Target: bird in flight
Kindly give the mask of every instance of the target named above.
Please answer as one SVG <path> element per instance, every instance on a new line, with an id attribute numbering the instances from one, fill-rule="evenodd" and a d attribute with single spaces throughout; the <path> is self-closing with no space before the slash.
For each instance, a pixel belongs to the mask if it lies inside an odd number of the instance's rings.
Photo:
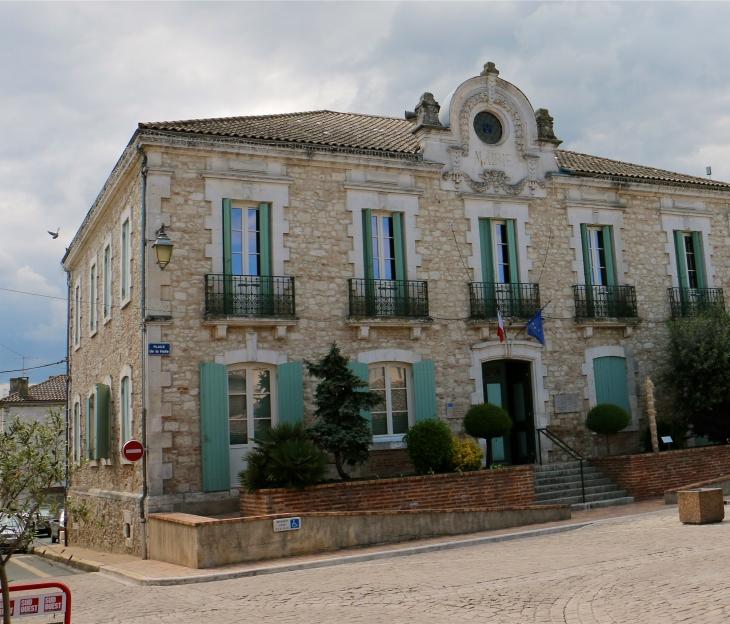
<path id="1" fill-rule="evenodd" d="M 54 239 L 58 238 L 60 229 L 60 226 L 54 234 L 54 232 L 48 231 L 48 234 Z"/>

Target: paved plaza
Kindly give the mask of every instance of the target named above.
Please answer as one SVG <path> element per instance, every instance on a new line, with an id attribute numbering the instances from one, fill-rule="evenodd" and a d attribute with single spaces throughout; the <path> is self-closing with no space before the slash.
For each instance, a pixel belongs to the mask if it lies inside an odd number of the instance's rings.
<path id="1" fill-rule="evenodd" d="M 605 521 L 563 533 L 391 559 L 214 582 L 168 587 L 145 587 L 124 584 L 96 573 L 67 576 L 62 579 L 74 590 L 74 624 L 140 624 L 144 623 L 207 624 L 257 622 L 398 624 L 459 622 L 510 623 L 702 623 L 730 621 L 730 519 L 720 525 L 682 526 L 675 509 Z"/>

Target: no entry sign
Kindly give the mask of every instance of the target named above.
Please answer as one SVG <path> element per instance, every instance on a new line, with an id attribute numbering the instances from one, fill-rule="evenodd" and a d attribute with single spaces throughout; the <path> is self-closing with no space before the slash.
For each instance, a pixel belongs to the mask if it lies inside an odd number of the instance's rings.
<path id="1" fill-rule="evenodd" d="M 144 448 L 142 444 L 138 441 L 134 440 L 130 440 L 124 444 L 122 451 L 123 457 L 128 461 L 135 462 L 142 458 L 144 454 Z"/>

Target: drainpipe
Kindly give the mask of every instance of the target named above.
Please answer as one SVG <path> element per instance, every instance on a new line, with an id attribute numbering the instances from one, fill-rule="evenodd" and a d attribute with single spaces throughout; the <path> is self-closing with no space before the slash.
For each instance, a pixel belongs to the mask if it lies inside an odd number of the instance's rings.
<path id="1" fill-rule="evenodd" d="M 71 327 L 71 273 L 64 267 L 67 278 L 67 324 L 66 349 L 67 351 L 66 394 L 66 471 L 65 484 L 63 496 L 63 508 L 66 508 L 67 497 L 69 485 L 69 450 L 71 447 L 71 439 L 70 416 L 72 412 L 70 408 L 71 403 L 70 390 L 71 349 L 70 333 Z M 72 451 L 76 452 L 75 447 Z"/>
<path id="2" fill-rule="evenodd" d="M 142 413 L 141 417 L 142 435 L 141 442 L 145 450 L 142 460 L 142 493 L 139 504 L 140 524 L 141 554 L 143 560 L 148 558 L 147 548 L 146 515 L 145 505 L 148 494 L 148 463 L 147 434 L 147 343 L 146 320 L 146 252 L 147 247 L 146 228 L 146 201 L 147 169 L 147 156 L 143 149 L 137 145 L 136 150 L 142 156 L 141 178 L 141 293 L 141 379 L 141 391 Z"/>

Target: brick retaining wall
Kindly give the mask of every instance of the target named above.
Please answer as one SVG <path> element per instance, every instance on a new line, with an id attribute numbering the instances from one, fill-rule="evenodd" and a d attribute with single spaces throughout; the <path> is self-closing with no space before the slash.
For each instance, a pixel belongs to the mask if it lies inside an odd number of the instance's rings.
<path id="1" fill-rule="evenodd" d="M 403 478 L 333 483 L 309 487 L 302 492 L 296 490 L 280 489 L 263 490 L 253 493 L 240 492 L 240 509 L 243 516 L 329 511 L 366 511 L 412 509 L 445 509 L 527 505 L 534 504 L 533 466 L 520 466 L 497 470 L 486 470 L 463 473 L 416 476 Z"/>
<path id="2" fill-rule="evenodd" d="M 708 479 L 730 474 L 730 445 L 713 446 L 646 454 L 591 458 L 589 462 L 637 500 L 663 495 L 665 491 Z"/>

